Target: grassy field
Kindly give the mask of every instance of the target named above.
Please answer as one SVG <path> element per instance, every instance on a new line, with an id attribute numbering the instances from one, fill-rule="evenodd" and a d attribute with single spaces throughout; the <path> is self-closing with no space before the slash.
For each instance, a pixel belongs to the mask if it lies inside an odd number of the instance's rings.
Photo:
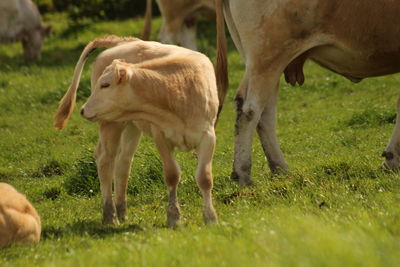
<path id="1" fill-rule="evenodd" d="M 217 147 L 214 159 L 214 197 L 220 221 L 219 225 L 207 228 L 202 221 L 202 199 L 193 178 L 196 162 L 194 153 L 178 153 L 177 157 L 183 172 L 178 194 L 181 202 L 183 218 L 177 230 L 166 229 L 166 190 L 161 177 L 161 166 L 155 147 L 149 138 L 144 138 L 136 155 L 129 185 L 128 208 L 129 221 L 117 227 L 102 226 L 101 221 L 101 207 L 92 155 L 97 139 L 97 125 L 84 120 L 75 112 L 67 128 L 61 132 L 53 130 L 52 119 L 58 102 L 68 87 L 75 64 L 84 46 L 95 37 L 107 34 L 139 36 L 143 20 L 93 23 L 89 21 L 71 24 L 62 14 L 45 17 L 53 25 L 54 33 L 44 46 L 43 59 L 39 64 L 25 65 L 20 44 L 0 47 L 0 181 L 9 183 L 25 194 L 37 209 L 42 219 L 42 241 L 36 246 L 13 246 L 0 249 L 0 266 L 138 266 L 398 266 L 400 257 L 400 179 L 398 173 L 389 173 L 379 169 L 382 162 L 380 155 L 389 139 L 394 126 L 395 108 L 400 82 L 400 75 L 366 80 L 356 85 L 311 63 L 306 66 L 306 84 L 301 87 L 291 87 L 282 82 L 279 106 L 278 135 L 291 170 L 287 175 L 271 176 L 258 140 L 254 139 L 253 152 L 253 176 L 256 186 L 243 188 L 230 181 L 233 149 L 233 132 L 235 116 L 234 92 L 240 81 L 244 67 L 238 54 L 230 42 L 229 57 L 231 86 L 217 129 Z M 203 22 L 200 27 L 199 50 L 214 58 L 215 48 L 213 25 Z M 90 68 L 86 67 L 81 82 L 78 107 L 89 96 Z M 161 21 L 156 20 L 156 29 Z"/>

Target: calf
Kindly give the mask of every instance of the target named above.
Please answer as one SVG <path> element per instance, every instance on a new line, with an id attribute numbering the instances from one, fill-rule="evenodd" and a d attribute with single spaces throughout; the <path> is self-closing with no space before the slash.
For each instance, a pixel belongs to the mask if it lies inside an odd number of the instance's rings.
<path id="1" fill-rule="evenodd" d="M 196 17 L 199 11 L 206 11 L 206 14 L 210 13 L 215 14 L 214 0 L 156 0 L 163 18 L 161 29 L 158 36 L 159 41 L 165 43 L 176 44 L 190 49 L 197 50 L 196 40 L 197 24 L 197 19 Z M 152 5 L 152 0 L 147 0 L 145 20 L 145 24 L 142 37 L 143 39 L 148 40 L 150 36 L 151 28 L 152 13 L 151 9 Z"/>
<path id="2" fill-rule="evenodd" d="M 51 28 L 50 26 L 44 26 L 39 12 L 37 8 L 31 0 L 0 0 L 0 43 L 6 43 L 18 41 L 21 41 L 23 46 L 25 59 L 31 61 L 40 60 L 41 56 L 41 49 L 44 37 L 50 34 Z"/>
<path id="3" fill-rule="evenodd" d="M 15 242 L 30 243 L 36 243 L 40 241 L 41 225 L 40 218 L 34 208 L 25 197 L 25 196 L 16 191 L 11 185 L 4 183 L 0 183 L 0 247 L 8 245 Z"/>
<path id="4" fill-rule="evenodd" d="M 214 125 L 216 121 L 219 100 L 213 66 L 207 57 L 200 53 L 187 49 L 171 45 L 165 45 L 155 42 L 147 42 L 132 38 L 126 39 L 112 36 L 97 39 L 86 46 L 77 64 L 71 86 L 60 103 L 55 120 L 56 128 L 61 129 L 65 126 L 74 106 L 78 84 L 83 66 L 90 52 L 97 47 L 112 47 L 99 55 L 94 64 L 91 78 L 92 94 L 81 110 L 81 115 L 91 121 L 98 122 L 100 129 L 100 138 L 95 154 L 101 187 L 103 202 L 103 221 L 107 223 L 118 224 L 120 220 L 126 220 L 126 191 L 132 157 L 139 143 L 142 131 L 152 137 L 155 142 L 163 163 L 164 177 L 169 193 L 169 204 L 167 210 L 168 225 L 173 227 L 180 217 L 179 206 L 177 199 L 177 187 L 180 177 L 180 172 L 172 151 L 176 147 L 183 151 L 196 150 L 198 154 L 198 165 L 196 173 L 196 179 L 203 195 L 205 208 L 204 217 L 206 223 L 217 222 L 217 217 L 212 204 L 211 193 L 213 184 L 212 173 L 212 160 L 215 144 L 215 136 Z M 112 182 L 115 178 L 116 205 L 112 198 Z"/>

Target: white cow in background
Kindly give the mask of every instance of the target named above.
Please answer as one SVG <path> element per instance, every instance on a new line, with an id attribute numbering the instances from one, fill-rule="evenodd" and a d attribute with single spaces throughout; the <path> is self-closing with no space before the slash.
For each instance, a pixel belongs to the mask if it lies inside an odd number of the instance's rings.
<path id="1" fill-rule="evenodd" d="M 156 0 L 163 19 L 161 28 L 158 36 L 159 42 L 179 45 L 193 50 L 197 50 L 196 40 L 197 24 L 197 14 L 201 11 L 215 12 L 214 0 Z M 152 0 L 147 0 L 144 31 L 141 39 L 148 40 L 150 36 L 151 28 L 152 12 L 151 8 L 152 4 Z"/>
<path id="2" fill-rule="evenodd" d="M 41 50 L 44 37 L 50 34 L 51 28 L 52 27 L 43 25 L 41 16 L 37 8 L 31 0 L 0 0 L 0 43 L 7 43 L 21 41 L 22 43 L 26 60 L 31 61 L 40 60 L 41 56 Z"/>

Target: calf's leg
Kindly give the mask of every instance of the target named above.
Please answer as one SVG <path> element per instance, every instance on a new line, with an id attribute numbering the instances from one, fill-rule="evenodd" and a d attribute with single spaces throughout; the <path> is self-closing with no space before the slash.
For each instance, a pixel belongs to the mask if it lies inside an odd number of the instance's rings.
<path id="1" fill-rule="evenodd" d="M 116 208 L 112 196 L 112 184 L 114 173 L 115 161 L 119 147 L 121 136 L 126 125 L 125 123 L 103 122 L 103 121 L 99 123 L 99 140 L 95 154 L 96 161 L 102 196 L 103 212 L 103 223 L 108 224 L 119 224 L 119 221 L 117 217 Z"/>
<path id="2" fill-rule="evenodd" d="M 180 218 L 180 209 L 179 204 L 177 198 L 177 186 L 179 182 L 180 178 L 180 170 L 178 165 L 174 157 L 173 152 L 173 146 L 160 134 L 154 138 L 163 164 L 164 179 L 167 186 L 169 197 L 169 201 L 167 208 L 167 222 L 169 227 L 174 227 L 177 222 Z"/>
<path id="3" fill-rule="evenodd" d="M 397 111 L 396 124 L 390 141 L 386 149 L 382 154 L 382 156 L 386 159 L 384 163 L 383 162 L 383 167 L 389 169 L 399 169 L 400 167 L 400 95 L 397 102 Z"/>
<path id="4" fill-rule="evenodd" d="M 198 164 L 196 172 L 196 180 L 202 194 L 204 202 L 204 219 L 206 224 L 212 224 L 217 222 L 217 215 L 214 208 L 212 200 L 212 189 L 213 185 L 212 168 L 212 160 L 214 152 L 216 139 L 214 129 L 212 129 L 205 133 L 197 149 L 198 157 Z"/>
<path id="5" fill-rule="evenodd" d="M 125 128 L 122 133 L 122 137 L 120 142 L 118 155 L 116 161 L 115 176 L 114 185 L 116 200 L 116 209 L 119 221 L 125 221 L 127 218 L 126 214 L 127 204 L 126 196 L 127 190 L 127 186 L 129 178 L 133 156 L 137 148 L 140 141 L 141 132 L 133 123 L 129 122 Z"/>

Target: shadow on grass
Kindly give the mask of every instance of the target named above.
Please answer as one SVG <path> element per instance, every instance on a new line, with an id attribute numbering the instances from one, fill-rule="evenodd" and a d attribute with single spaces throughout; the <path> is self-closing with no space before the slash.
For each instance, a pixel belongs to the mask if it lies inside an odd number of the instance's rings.
<path id="1" fill-rule="evenodd" d="M 68 28 L 56 36 L 52 37 L 53 40 L 46 40 L 52 46 L 45 48 L 42 52 L 42 57 L 41 61 L 32 63 L 26 62 L 21 49 L 21 53 L 12 56 L 6 55 L 0 55 L 0 72 L 4 73 L 20 71 L 28 73 L 30 72 L 29 67 L 36 66 L 40 68 L 50 68 L 66 66 L 73 68 L 78 61 L 79 57 L 87 43 L 81 43 L 69 48 L 59 47 L 63 45 L 54 42 L 55 39 L 60 40 L 68 40 L 80 35 L 90 27 L 91 23 L 85 22 L 70 25 Z M 210 57 L 215 57 L 216 48 L 215 25 L 214 23 L 206 20 L 201 20 L 199 24 L 199 36 L 198 40 L 199 44 L 199 50 Z M 229 38 L 229 34 L 227 34 L 228 39 L 228 50 L 231 52 L 236 50 L 232 40 Z M 90 56 L 93 60 L 104 49 L 100 49 Z M 105 34 L 98 34 L 101 36 Z"/>
<path id="2" fill-rule="evenodd" d="M 69 224 L 64 227 L 47 227 L 43 228 L 42 233 L 42 240 L 50 240 L 59 238 L 64 236 L 77 235 L 81 236 L 84 235 L 89 236 L 93 238 L 99 238 L 101 239 L 111 235 L 124 233 L 129 232 L 139 232 L 143 230 L 138 224 L 124 224 L 120 226 L 114 226 L 104 225 L 94 220 L 90 220 L 86 221 L 79 221 L 73 224 Z"/>
<path id="3" fill-rule="evenodd" d="M 75 22 L 73 23 L 72 23 L 63 31 L 56 37 L 63 39 L 67 39 L 73 37 L 78 37 L 79 35 L 83 35 L 83 32 L 87 30 L 88 30 L 89 26 L 93 24 L 94 23 L 86 22 Z"/>
<path id="4" fill-rule="evenodd" d="M 0 65 L 0 72 L 3 73 L 14 72 L 18 71 L 29 72 L 31 67 L 48 68 L 61 67 L 66 66 L 71 67 L 71 73 L 73 68 L 77 62 L 84 48 L 88 44 L 84 43 L 85 44 L 79 44 L 73 47 L 69 48 L 62 48 L 56 47 L 49 49 L 44 50 L 42 53 L 42 59 L 37 62 L 28 62 L 24 60 L 23 54 L 17 54 L 13 56 L 4 55 L 0 55 L 0 62 L 3 62 Z M 98 53 L 104 49 L 100 49 L 94 53 L 89 57 L 95 59 Z"/>

